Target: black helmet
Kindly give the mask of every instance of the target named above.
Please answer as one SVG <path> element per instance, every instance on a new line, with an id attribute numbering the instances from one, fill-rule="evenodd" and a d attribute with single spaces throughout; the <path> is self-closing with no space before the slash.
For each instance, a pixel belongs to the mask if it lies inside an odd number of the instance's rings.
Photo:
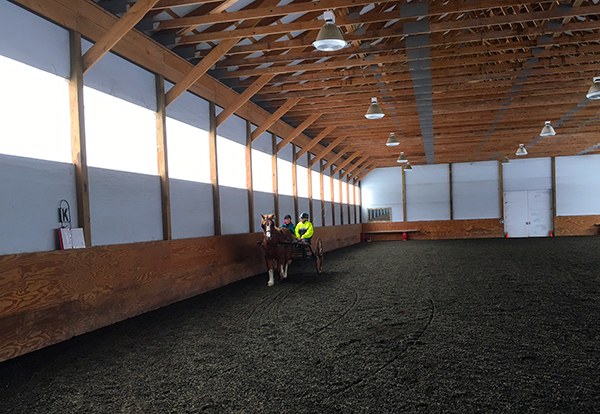
<path id="1" fill-rule="evenodd" d="M 304 212 L 300 215 L 300 219 L 304 219 L 303 218 L 307 219 L 309 218 L 309 214 L 305 212 Z"/>
<path id="2" fill-rule="evenodd" d="M 284 221 L 286 219 L 290 219 L 290 221 L 292 217 L 290 216 L 292 215 L 287 214 L 286 216 L 285 214 Z"/>

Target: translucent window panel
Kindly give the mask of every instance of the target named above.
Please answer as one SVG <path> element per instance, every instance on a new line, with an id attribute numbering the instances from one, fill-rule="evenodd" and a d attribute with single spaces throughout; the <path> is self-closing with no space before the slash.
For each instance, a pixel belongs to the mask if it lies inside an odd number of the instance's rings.
<path id="1" fill-rule="evenodd" d="M 354 187 L 351 183 L 348 188 L 348 203 L 351 204 L 355 204 L 354 195 L 353 187 L 354 189 Z"/>
<path id="2" fill-rule="evenodd" d="M 331 177 L 325 174 L 324 173 L 323 177 L 324 200 L 330 202 L 331 200 Z"/>
<path id="3" fill-rule="evenodd" d="M 273 193 L 272 161 L 272 156 L 261 151 L 252 149 L 252 173 L 253 191 L 260 191 L 268 193 Z"/>
<path id="4" fill-rule="evenodd" d="M 334 200 L 336 203 L 340 203 L 340 182 L 339 180 L 334 178 Z"/>
<path id="5" fill-rule="evenodd" d="M 2 95 L 0 102 L 0 113 L 2 113 L 2 125 L 3 131 L 0 135 L 0 153 L 10 155 L 54 161 L 72 163 L 71 147 L 68 83 L 65 79 L 13 60 L 0 56 L 0 72 L 6 80 L 3 84 Z"/>
<path id="6" fill-rule="evenodd" d="M 145 174 L 158 175 L 155 112 L 88 87 L 84 87 L 86 141 L 88 161 L 88 165 L 94 167 Z"/>
<path id="7" fill-rule="evenodd" d="M 320 190 L 321 186 L 320 181 L 320 173 L 315 171 L 311 171 L 312 185 L 312 197 L 315 201 L 315 199 L 320 200 L 321 198 Z"/>
<path id="8" fill-rule="evenodd" d="M 220 186 L 225 186 L 229 187 L 246 189 L 246 171 L 245 146 L 222 137 L 217 136 L 217 151 L 218 181 Z"/>
<path id="9" fill-rule="evenodd" d="M 278 193 L 282 195 L 293 195 L 292 167 L 293 167 L 292 163 L 288 161 L 278 158 L 277 163 L 278 172 L 277 170 L 278 178 Z"/>
<path id="10" fill-rule="evenodd" d="M 166 121 L 167 129 L 168 160 L 169 174 L 170 178 L 203 183 L 211 183 L 208 132 L 168 117 Z"/>
<path id="11" fill-rule="evenodd" d="M 304 167 L 297 165 L 297 181 L 298 193 L 298 197 L 308 198 L 308 169 Z"/>
<path id="12" fill-rule="evenodd" d="M 348 204 L 348 186 L 346 182 L 342 182 L 342 203 L 347 204 Z"/>

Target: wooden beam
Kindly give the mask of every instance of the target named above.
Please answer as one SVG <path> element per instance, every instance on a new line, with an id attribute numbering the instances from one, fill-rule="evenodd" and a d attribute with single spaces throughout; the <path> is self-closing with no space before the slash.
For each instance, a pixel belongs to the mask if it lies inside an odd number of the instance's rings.
<path id="1" fill-rule="evenodd" d="M 346 200 L 347 212 L 348 224 L 351 224 L 350 213 L 350 194 L 349 179 L 347 179 L 346 184 Z M 341 178 L 340 176 L 340 182 L 341 180 L 342 176 Z"/>
<path id="2" fill-rule="evenodd" d="M 184 78 L 172 87 L 166 94 L 166 106 L 168 106 L 191 86 L 207 72 L 212 66 L 217 61 L 232 47 L 237 43 L 237 40 L 226 40 L 219 43 L 212 51 L 184 76 Z"/>
<path id="3" fill-rule="evenodd" d="M 344 135 L 339 137 L 326 147 L 324 148 L 317 154 L 315 156 L 314 162 L 321 160 L 322 158 L 330 152 L 338 145 L 348 137 Z"/>
<path id="4" fill-rule="evenodd" d="M 332 226 L 336 226 L 335 213 L 335 205 L 334 184 L 334 177 L 332 172 L 333 168 L 333 164 L 329 169 L 330 169 L 330 188 L 331 196 L 332 214 Z M 326 169 L 325 166 L 324 169 Z"/>
<path id="5" fill-rule="evenodd" d="M 321 116 L 321 112 L 310 116 L 300 125 L 295 129 L 282 141 L 277 145 L 277 152 L 284 148 L 288 144 L 297 137 Z"/>
<path id="6" fill-rule="evenodd" d="M 252 140 L 256 139 L 277 121 L 286 113 L 293 107 L 300 102 L 302 98 L 295 98 L 286 101 L 279 109 L 265 120 L 252 134 Z"/>
<path id="7" fill-rule="evenodd" d="M 269 81 L 276 75 L 268 74 L 261 76 L 250 86 L 233 102 L 218 115 L 216 120 L 217 128 L 236 111 L 248 101 Z"/>
<path id="8" fill-rule="evenodd" d="M 75 171 L 75 182 L 77 202 L 78 222 L 78 227 L 83 229 L 86 247 L 92 247 L 91 232 L 90 205 L 88 172 L 85 127 L 83 85 L 84 87 L 81 48 L 81 34 L 69 30 L 70 55 L 69 104 L 70 108 L 71 142 L 72 159 Z"/>
<path id="9" fill-rule="evenodd" d="M 344 176 L 349 176 L 358 168 L 362 165 L 366 165 L 365 164 L 369 159 L 368 155 L 367 157 L 363 157 L 355 162 L 355 164 L 350 167 L 344 172 Z"/>
<path id="10" fill-rule="evenodd" d="M 217 151 L 217 139 L 216 116 L 216 106 L 214 102 L 209 102 L 209 145 L 210 167 L 212 189 L 213 201 L 214 231 L 214 235 L 221 235 L 221 224 L 220 201 L 220 192 L 218 178 Z"/>
<path id="11" fill-rule="evenodd" d="M 449 198 L 450 216 L 450 220 L 453 220 L 453 185 L 452 180 L 453 182 L 452 175 L 452 166 L 451 162 L 448 166 L 449 170 L 448 172 L 449 186 Z"/>
<path id="12" fill-rule="evenodd" d="M 504 202 L 503 175 L 503 165 L 501 161 L 499 159 L 498 163 L 499 179 L 499 189 L 500 219 L 503 223 L 504 221 Z"/>
<path id="13" fill-rule="evenodd" d="M 354 223 L 358 223 L 357 216 L 357 202 L 356 187 L 354 183 L 352 184 L 353 198 L 354 217 Z M 350 177 L 348 177 L 348 182 L 350 182 Z"/>
<path id="14" fill-rule="evenodd" d="M 340 225 L 344 225 L 344 213 L 343 194 L 343 190 L 342 192 L 343 187 L 343 183 L 341 177 L 340 177 L 338 181 L 339 185 L 340 209 Z"/>
<path id="15" fill-rule="evenodd" d="M 224 0 L 161 0 L 155 5 L 154 9 L 168 9 L 176 7 L 209 3 L 221 2 Z"/>
<path id="16" fill-rule="evenodd" d="M 139 0 L 100 38 L 83 56 L 82 63 L 83 73 L 87 72 L 89 69 L 107 53 L 138 23 L 143 19 L 146 14 L 160 0 Z"/>
<path id="17" fill-rule="evenodd" d="M 248 196 L 248 203 L 249 225 L 249 232 L 251 233 L 255 232 L 254 204 L 254 197 L 252 179 L 252 150 L 251 127 L 251 122 L 246 120 L 246 144 L 245 148 L 246 170 L 246 185 Z"/>
<path id="18" fill-rule="evenodd" d="M 402 204 L 403 218 L 403 222 L 407 222 L 407 213 L 406 192 L 406 176 L 404 168 L 402 168 Z"/>
<path id="19" fill-rule="evenodd" d="M 313 216 L 314 210 L 313 204 L 312 173 L 312 169 L 313 163 L 312 158 L 310 153 L 308 153 L 307 156 L 307 163 L 308 167 L 307 171 L 308 187 L 309 211 L 311 221 L 312 220 L 314 220 L 314 214 Z"/>
<path id="20" fill-rule="evenodd" d="M 163 240 L 172 240 L 171 206 L 170 199 L 170 185 L 168 163 L 167 132 L 166 125 L 166 113 L 164 85 L 164 77 L 161 75 L 155 75 L 156 83 L 157 110 L 156 115 L 157 157 L 158 155 L 158 170 L 161 186 L 162 228 L 163 226 Z"/>
<path id="21" fill-rule="evenodd" d="M 332 158 L 326 163 L 324 168 L 326 169 L 330 167 L 333 167 L 333 164 L 337 162 L 347 151 L 352 150 L 353 146 L 349 146 L 341 150 Z"/>
<path id="22" fill-rule="evenodd" d="M 297 165 L 296 146 L 292 143 L 292 186 L 294 202 L 294 211 L 295 217 L 299 217 L 300 211 L 299 213 L 298 193 L 297 170 Z"/>
<path id="23" fill-rule="evenodd" d="M 272 149 L 273 153 L 272 158 L 272 172 L 273 182 L 274 204 L 274 212 L 276 216 L 276 219 L 279 219 L 279 205 L 278 182 L 278 178 L 277 155 L 277 135 L 272 132 Z"/>
<path id="24" fill-rule="evenodd" d="M 337 167 L 333 172 L 334 174 L 340 171 L 353 160 L 361 154 L 362 154 L 363 151 L 358 151 L 348 158 Z"/>
<path id="25" fill-rule="evenodd" d="M 360 182 L 363 178 L 371 172 L 372 172 L 375 167 L 374 166 L 370 166 L 372 167 L 369 167 L 364 171 L 357 177 L 356 176 L 356 181 Z"/>
<path id="26" fill-rule="evenodd" d="M 324 167 L 323 161 L 321 158 L 319 161 L 319 180 L 320 188 L 321 210 L 321 214 L 322 226 L 324 227 L 326 226 L 325 209 L 324 188 L 324 170 L 323 165 Z"/>
<path id="27" fill-rule="evenodd" d="M 306 145 L 298 152 L 297 157 L 299 158 L 309 151 L 328 135 L 336 128 L 335 124 L 334 126 L 329 126 L 327 127 L 322 131 L 307 145 Z"/>

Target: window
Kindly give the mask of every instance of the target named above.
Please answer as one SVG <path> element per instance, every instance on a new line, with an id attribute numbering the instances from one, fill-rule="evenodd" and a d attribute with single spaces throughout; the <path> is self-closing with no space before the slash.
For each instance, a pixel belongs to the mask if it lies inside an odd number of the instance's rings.
<path id="1" fill-rule="evenodd" d="M 3 131 L 0 135 L 0 153 L 10 155 L 70 163 L 72 162 L 71 147 L 69 101 L 68 82 L 63 78 L 2 56 L 0 56 L 0 72 L 4 78 L 0 108 L 2 115 L 2 125 Z"/>
<path id="2" fill-rule="evenodd" d="M 293 190 L 292 169 L 293 165 L 291 162 L 278 158 L 277 163 L 278 172 L 277 170 L 278 178 L 278 193 L 281 195 L 288 195 L 293 196 Z"/>
<path id="3" fill-rule="evenodd" d="M 252 172 L 253 190 L 269 193 L 273 193 L 272 161 L 272 156 L 261 151 L 252 149 Z"/>
<path id="4" fill-rule="evenodd" d="M 339 203 L 340 203 L 340 182 L 339 180 L 334 178 L 333 183 L 334 181 L 334 202 Z"/>
<path id="5" fill-rule="evenodd" d="M 298 165 L 297 166 L 297 181 L 298 193 L 298 197 L 308 198 L 308 168 Z"/>
<path id="6" fill-rule="evenodd" d="M 245 146 L 217 135 L 217 153 L 218 175 L 219 185 L 235 188 L 246 189 L 246 171 Z"/>
<path id="7" fill-rule="evenodd" d="M 321 198 L 321 188 L 320 173 L 316 171 L 312 170 L 311 172 L 312 184 L 312 195 L 313 199 L 317 199 L 320 200 Z"/>
<path id="8" fill-rule="evenodd" d="M 89 166 L 122 171 L 153 175 L 158 175 L 155 112 L 88 87 L 84 88 L 86 141 Z"/>
<path id="9" fill-rule="evenodd" d="M 208 132 L 171 118 L 166 119 L 167 136 L 169 177 L 176 179 L 205 183 L 211 183 L 210 168 L 210 158 L 208 136 Z"/>

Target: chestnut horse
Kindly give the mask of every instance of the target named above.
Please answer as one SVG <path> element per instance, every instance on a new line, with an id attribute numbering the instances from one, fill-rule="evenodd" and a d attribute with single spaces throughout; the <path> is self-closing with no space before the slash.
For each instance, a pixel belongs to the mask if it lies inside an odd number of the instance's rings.
<path id="1" fill-rule="evenodd" d="M 262 245 L 265 251 L 265 258 L 269 275 L 268 286 L 274 286 L 274 267 L 279 271 L 279 280 L 287 277 L 288 266 L 291 261 L 294 237 L 289 229 L 275 227 L 275 213 L 268 215 L 261 215 L 261 226 L 264 234 Z"/>

